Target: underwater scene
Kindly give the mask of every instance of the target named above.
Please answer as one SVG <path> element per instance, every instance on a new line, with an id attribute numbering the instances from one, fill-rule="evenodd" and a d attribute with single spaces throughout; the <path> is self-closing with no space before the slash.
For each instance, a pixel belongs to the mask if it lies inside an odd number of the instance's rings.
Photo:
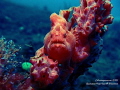
<path id="1" fill-rule="evenodd" d="M 0 0 L 0 90 L 120 90 L 120 35 L 120 15 L 119 0 Z"/>

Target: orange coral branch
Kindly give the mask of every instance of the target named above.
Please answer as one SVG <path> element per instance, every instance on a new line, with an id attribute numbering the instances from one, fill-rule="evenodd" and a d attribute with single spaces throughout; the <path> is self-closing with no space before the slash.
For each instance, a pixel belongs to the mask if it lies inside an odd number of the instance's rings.
<path id="1" fill-rule="evenodd" d="M 33 78 L 34 83 L 38 82 L 40 87 L 44 84 L 46 88 L 47 86 L 48 85 L 54 83 L 55 80 L 58 80 L 58 82 L 68 82 L 68 79 L 75 77 L 77 78 L 83 72 L 78 70 L 80 67 L 84 69 L 92 65 L 87 64 L 95 61 L 96 59 L 94 57 L 98 56 L 101 50 L 99 45 L 98 45 L 101 41 L 102 43 L 101 37 L 106 31 L 107 30 L 106 25 L 112 23 L 113 19 L 112 15 L 109 13 L 111 13 L 112 5 L 109 0 L 81 0 L 81 5 L 77 7 L 73 7 L 67 10 L 61 10 L 59 14 L 53 13 L 50 17 L 50 19 L 52 23 L 50 32 L 45 36 L 44 41 L 44 46 L 40 49 L 36 53 L 35 57 L 31 58 L 31 64 L 32 62 L 33 66 L 31 69 L 31 75 Z M 44 74 L 42 73 L 44 72 L 45 77 L 43 80 L 40 75 Z M 94 47 L 97 47 L 98 51 L 93 51 Z M 72 17 L 70 18 L 69 19 L 70 13 L 73 11 Z M 76 77 L 75 73 L 80 73 Z M 53 75 L 49 74 L 54 71 Z M 92 58 L 94 58 L 94 59 L 95 60 L 91 59 Z M 84 66 L 86 63 L 86 67 Z M 53 65 L 52 69 L 51 65 Z M 48 78 L 53 78 L 51 79 Z"/>

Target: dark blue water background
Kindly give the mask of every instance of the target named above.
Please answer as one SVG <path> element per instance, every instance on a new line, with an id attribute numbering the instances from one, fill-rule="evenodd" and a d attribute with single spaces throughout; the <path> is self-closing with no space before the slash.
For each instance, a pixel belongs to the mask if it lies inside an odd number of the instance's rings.
<path id="1" fill-rule="evenodd" d="M 73 6 L 78 6 L 80 1 L 81 0 L 9 0 L 7 1 L 11 1 L 18 4 L 32 7 L 37 7 L 41 9 L 46 6 L 47 7 L 49 7 L 47 8 L 53 12 L 58 12 L 59 10 L 66 9 Z M 120 2 L 119 0 L 111 0 L 112 3 L 114 7 L 112 11 L 112 14 L 115 16 L 113 17 L 119 18 L 120 14 L 120 10 L 119 6 Z"/>

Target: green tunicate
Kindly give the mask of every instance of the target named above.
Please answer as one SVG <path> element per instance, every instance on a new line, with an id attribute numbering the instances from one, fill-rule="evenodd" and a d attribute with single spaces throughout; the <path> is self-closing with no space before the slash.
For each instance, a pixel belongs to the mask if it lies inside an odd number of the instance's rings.
<path id="1" fill-rule="evenodd" d="M 22 69 L 29 71 L 32 64 L 29 62 L 23 62 L 22 65 Z"/>

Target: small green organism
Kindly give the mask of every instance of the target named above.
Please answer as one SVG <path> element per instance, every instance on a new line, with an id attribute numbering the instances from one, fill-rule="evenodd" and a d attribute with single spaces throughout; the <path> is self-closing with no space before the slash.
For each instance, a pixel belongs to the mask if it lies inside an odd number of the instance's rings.
<path id="1" fill-rule="evenodd" d="M 22 65 L 22 69 L 25 69 L 23 70 L 29 71 L 32 64 L 29 62 L 23 62 Z"/>

